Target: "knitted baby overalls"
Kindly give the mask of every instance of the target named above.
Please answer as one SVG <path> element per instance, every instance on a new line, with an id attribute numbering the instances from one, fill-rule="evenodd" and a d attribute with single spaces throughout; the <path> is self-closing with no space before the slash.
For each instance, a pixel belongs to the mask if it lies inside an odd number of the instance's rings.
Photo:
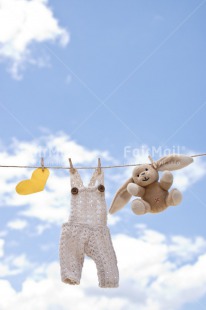
<path id="1" fill-rule="evenodd" d="M 84 260 L 84 256 L 85 254 L 93 259 L 96 264 L 98 274 L 99 284 L 100 287 L 118 287 L 119 275 L 116 256 L 113 247 L 108 226 L 107 225 L 107 209 L 104 190 L 104 177 L 102 169 L 100 174 L 96 168 L 91 179 L 88 187 L 85 187 L 77 170 L 75 168 L 74 173 L 71 173 L 71 210 L 68 222 L 63 224 L 60 242 L 60 265 L 62 282 L 70 284 L 79 284 Z"/>

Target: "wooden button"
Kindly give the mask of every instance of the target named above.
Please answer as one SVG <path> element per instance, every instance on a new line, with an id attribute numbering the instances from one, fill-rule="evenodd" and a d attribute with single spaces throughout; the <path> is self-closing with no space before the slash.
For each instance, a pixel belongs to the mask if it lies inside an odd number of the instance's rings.
<path id="1" fill-rule="evenodd" d="M 78 188 L 77 187 L 73 187 L 71 190 L 71 192 L 73 195 L 77 195 L 78 193 Z"/>
<path id="2" fill-rule="evenodd" d="M 104 185 L 99 184 L 101 185 L 98 186 L 98 190 L 101 192 L 104 192 L 105 190 L 105 189 Z"/>

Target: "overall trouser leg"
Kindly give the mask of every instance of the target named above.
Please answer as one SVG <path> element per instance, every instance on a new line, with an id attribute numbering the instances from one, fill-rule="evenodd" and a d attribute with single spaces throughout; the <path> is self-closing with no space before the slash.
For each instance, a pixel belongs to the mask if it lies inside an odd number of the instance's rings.
<path id="1" fill-rule="evenodd" d="M 110 287 L 118 287 L 119 279 L 119 274 L 117 265 L 117 261 L 113 246 L 111 240 L 109 229 L 106 227 L 102 227 L 104 228 L 91 230 L 89 239 L 88 243 L 85 248 L 85 253 L 89 256 L 94 260 L 96 264 L 99 282 L 99 286 L 103 288 Z"/>
<path id="2" fill-rule="evenodd" d="M 79 284 L 80 282 L 81 275 L 84 259 L 84 251 L 85 239 L 87 232 L 85 229 L 77 225 L 72 225 L 65 223 L 62 228 L 62 232 L 60 242 L 60 254 L 59 252 L 60 260 L 61 274 L 61 278 L 64 283 L 73 284 Z"/>

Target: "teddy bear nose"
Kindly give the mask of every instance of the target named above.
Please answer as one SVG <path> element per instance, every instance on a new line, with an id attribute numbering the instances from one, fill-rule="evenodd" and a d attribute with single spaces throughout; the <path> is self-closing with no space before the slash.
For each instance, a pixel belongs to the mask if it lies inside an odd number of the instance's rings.
<path id="1" fill-rule="evenodd" d="M 145 172 L 142 172 L 141 175 L 145 175 Z"/>

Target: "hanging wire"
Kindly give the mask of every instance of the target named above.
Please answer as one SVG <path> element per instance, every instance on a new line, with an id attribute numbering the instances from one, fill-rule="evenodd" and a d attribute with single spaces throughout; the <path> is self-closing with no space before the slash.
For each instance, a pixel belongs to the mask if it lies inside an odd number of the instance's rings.
<path id="1" fill-rule="evenodd" d="M 206 156 L 206 154 L 204 152 L 203 154 L 199 154 L 190 156 L 191 157 L 195 157 Z"/>
<path id="2" fill-rule="evenodd" d="M 42 168 L 42 166 L 38 166 L 22 165 L 0 165 L 0 168 L 32 168 L 30 169 Z M 131 164 L 117 165 L 105 166 L 101 166 L 101 168 L 105 169 L 118 168 L 127 167 L 131 167 L 139 165 L 142 165 L 138 163 L 139 164 Z M 68 170 L 72 168 L 71 167 L 59 166 L 44 166 L 44 168 L 60 170 L 60 169 L 64 169 Z M 99 167 L 75 167 L 75 169 L 80 169 L 84 170 L 91 169 L 95 169 Z M 201 157 L 206 156 L 206 153 L 202 153 L 204 154 L 200 154 L 190 155 L 190 157 Z"/>

